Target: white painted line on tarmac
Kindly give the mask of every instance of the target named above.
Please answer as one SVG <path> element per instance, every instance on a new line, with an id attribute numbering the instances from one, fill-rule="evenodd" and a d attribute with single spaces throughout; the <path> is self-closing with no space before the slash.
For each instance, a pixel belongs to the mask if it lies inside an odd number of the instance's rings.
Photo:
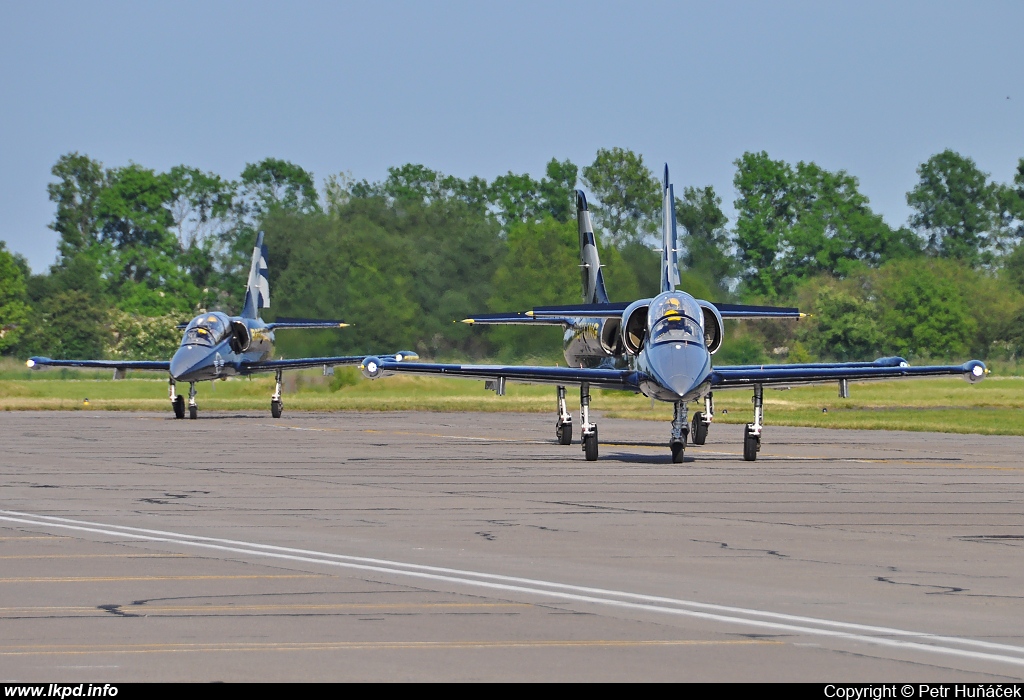
<path id="1" fill-rule="evenodd" d="M 539 580 L 323 552 L 187 534 L 0 510 L 0 520 L 28 526 L 90 533 L 307 563 L 478 587 L 514 593 L 544 596 L 574 602 L 693 618 L 787 633 L 831 638 L 911 651 L 1007 664 L 1024 667 L 1024 647 L 972 639 L 757 610 Z M 977 651 L 959 647 L 972 647 L 990 651 Z"/>

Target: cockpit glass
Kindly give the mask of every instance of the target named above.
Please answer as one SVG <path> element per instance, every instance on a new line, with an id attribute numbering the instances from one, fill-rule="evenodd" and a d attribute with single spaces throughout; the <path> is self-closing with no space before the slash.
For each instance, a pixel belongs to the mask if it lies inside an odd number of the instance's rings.
<path id="1" fill-rule="evenodd" d="M 648 326 L 650 330 L 650 343 L 655 344 L 669 342 L 687 342 L 704 345 L 702 322 L 703 314 L 698 304 L 688 295 L 676 294 L 666 294 L 656 298 L 651 304 L 648 311 Z"/>
<path id="2" fill-rule="evenodd" d="M 222 341 L 230 333 L 230 325 L 226 316 L 220 313 L 208 313 L 196 317 L 186 326 L 181 345 L 199 345 L 212 346 Z"/>

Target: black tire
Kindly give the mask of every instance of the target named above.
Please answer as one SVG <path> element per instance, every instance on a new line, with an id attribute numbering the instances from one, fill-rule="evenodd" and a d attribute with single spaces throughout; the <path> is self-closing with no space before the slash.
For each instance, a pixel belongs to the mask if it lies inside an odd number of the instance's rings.
<path id="1" fill-rule="evenodd" d="M 704 445 L 707 438 L 709 426 L 703 420 L 703 412 L 697 412 L 692 421 L 691 440 L 694 445 Z"/>
<path id="2" fill-rule="evenodd" d="M 196 419 L 198 415 L 198 409 L 197 405 L 189 405 L 189 419 Z"/>
<path id="3" fill-rule="evenodd" d="M 282 402 L 278 401 L 271 401 L 271 411 L 272 417 L 276 419 L 281 417 L 283 412 L 283 406 Z"/>
<path id="4" fill-rule="evenodd" d="M 684 460 L 685 442 L 671 442 L 670 446 L 673 463 L 682 463 Z"/>
<path id="5" fill-rule="evenodd" d="M 586 461 L 596 461 L 598 458 L 598 436 L 596 426 L 592 433 L 583 435 L 583 445 Z"/>
<path id="6" fill-rule="evenodd" d="M 570 445 L 572 441 L 572 422 L 563 423 L 559 421 L 556 425 L 556 437 L 560 445 Z"/>
<path id="7" fill-rule="evenodd" d="M 744 435 L 744 461 L 756 461 L 759 447 L 759 438 L 757 435 L 751 434 L 749 426 L 745 428 Z"/>
<path id="8" fill-rule="evenodd" d="M 185 416 L 185 403 L 184 396 L 180 395 L 177 395 L 172 403 L 175 419 L 183 419 Z"/>

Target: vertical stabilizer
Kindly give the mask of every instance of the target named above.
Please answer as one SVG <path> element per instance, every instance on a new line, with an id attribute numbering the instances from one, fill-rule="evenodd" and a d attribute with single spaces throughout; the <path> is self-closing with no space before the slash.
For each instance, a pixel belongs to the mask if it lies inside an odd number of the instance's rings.
<path id="1" fill-rule="evenodd" d="M 576 190 L 576 196 L 577 216 L 580 246 L 580 264 L 583 298 L 583 303 L 588 304 L 605 303 L 609 302 L 599 258 L 594 231 L 585 195 L 582 191 Z"/>
<path id="2" fill-rule="evenodd" d="M 244 318 L 259 318 L 259 309 L 270 308 L 270 303 L 267 254 L 267 248 L 263 241 L 265 234 L 261 231 L 258 235 L 252 258 L 244 305 L 241 315 Z"/>
<path id="3" fill-rule="evenodd" d="M 667 163 L 664 170 L 663 192 L 663 226 L 662 259 L 661 292 L 674 291 L 680 283 L 680 279 L 678 263 L 678 241 L 674 201 L 674 190 L 669 181 L 669 173 Z"/>

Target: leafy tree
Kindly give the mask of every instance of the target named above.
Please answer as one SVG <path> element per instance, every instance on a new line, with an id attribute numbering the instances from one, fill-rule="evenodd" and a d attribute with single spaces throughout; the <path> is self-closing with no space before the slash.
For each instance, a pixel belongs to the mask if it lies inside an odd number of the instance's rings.
<path id="1" fill-rule="evenodd" d="M 882 351 L 910 358 L 917 356 L 932 357 L 946 357 L 961 356 L 968 350 L 978 329 L 977 319 L 971 313 L 966 299 L 952 272 L 951 263 L 923 259 L 894 261 L 879 269 L 875 289 L 880 326 L 883 332 Z"/>
<path id="2" fill-rule="evenodd" d="M 883 337 L 878 325 L 878 311 L 874 304 L 836 285 L 826 285 L 817 292 L 813 307 L 813 323 L 805 324 L 798 335 L 814 354 L 821 357 L 830 357 L 840 361 L 865 361 L 877 358 Z"/>
<path id="3" fill-rule="evenodd" d="M 844 171 L 829 172 L 812 163 L 799 162 L 795 169 L 781 161 L 773 161 L 763 152 L 755 154 L 747 153 L 735 162 L 738 168 L 735 183 L 740 196 L 737 202 L 736 242 L 742 267 L 741 274 L 746 292 L 775 300 L 790 295 L 797 284 L 823 272 L 843 279 L 862 267 L 876 267 L 887 260 L 918 255 L 921 247 L 913 233 L 905 229 L 894 231 L 868 205 L 868 199 L 859 192 L 857 179 Z"/>
<path id="4" fill-rule="evenodd" d="M 494 276 L 493 293 L 488 304 L 493 311 L 520 311 L 538 305 L 562 303 L 578 303 L 580 294 L 578 271 L 578 236 L 575 225 L 546 218 L 539 223 L 529 222 L 514 226 L 508 232 L 508 252 Z M 562 330 L 556 327 L 494 326 L 489 334 L 500 356 L 508 358 L 529 355 L 556 355 Z"/>
<path id="5" fill-rule="evenodd" d="M 44 299 L 37 308 L 31 327 L 27 329 L 20 348 L 24 354 L 40 354 L 59 359 L 87 359 L 103 357 L 109 337 L 107 326 L 108 310 L 88 293 L 76 290 L 59 291 Z"/>
<path id="6" fill-rule="evenodd" d="M 25 331 L 25 326 L 29 316 L 29 310 L 24 272 L 15 257 L 6 250 L 6 244 L 0 240 L 0 352 L 4 352 L 16 345 Z"/>
<path id="7" fill-rule="evenodd" d="M 315 213 L 321 211 L 313 175 L 301 167 L 288 161 L 272 158 L 267 158 L 259 162 L 247 164 L 241 175 L 240 194 L 246 205 L 249 212 L 258 216 L 279 208 L 306 213 Z"/>
<path id="8" fill-rule="evenodd" d="M 659 181 L 645 164 L 642 157 L 630 150 L 615 147 L 611 149 L 599 149 L 594 162 L 582 169 L 582 179 L 597 200 L 591 208 L 595 226 L 603 233 L 606 241 L 620 247 L 631 242 L 642 242 L 657 230 L 657 223 L 661 202 Z"/>
<path id="9" fill-rule="evenodd" d="M 973 160 L 948 149 L 931 157 L 918 168 L 919 182 L 907 196 L 907 202 L 915 211 L 910 220 L 911 226 L 927 239 L 928 252 L 940 257 L 959 259 L 974 267 L 991 262 L 993 253 L 1001 247 L 996 231 L 997 188 L 988 181 L 988 176 L 977 168 Z"/>
<path id="10" fill-rule="evenodd" d="M 99 239 L 99 219 L 97 211 L 97 201 L 105 183 L 105 173 L 102 164 L 84 155 L 75 152 L 61 156 L 50 171 L 59 182 L 47 184 L 48 197 L 57 205 L 55 220 L 48 226 L 60 235 L 58 250 L 62 259 L 70 258 Z"/>
<path id="11" fill-rule="evenodd" d="M 730 279 L 735 275 L 735 264 L 729 250 L 731 244 L 730 235 L 726 228 L 728 220 L 721 208 L 721 200 L 710 185 L 702 189 L 685 186 L 682 198 L 677 198 L 675 205 L 678 226 L 682 228 L 681 235 L 684 250 L 680 258 L 681 266 L 710 284 L 716 298 L 721 299 L 727 291 Z"/>
<path id="12" fill-rule="evenodd" d="M 752 153 L 748 152 L 735 161 L 737 168 L 734 184 L 739 196 L 735 203 L 738 214 L 735 230 L 735 236 L 743 281 L 748 293 L 773 299 L 786 291 L 779 284 L 785 270 L 781 257 L 787 229 L 796 222 L 796 205 L 792 191 L 794 176 L 792 168 L 784 162 L 771 160 L 766 152 Z"/>
<path id="13" fill-rule="evenodd" d="M 177 313 L 161 316 L 146 316 L 114 310 L 110 316 L 110 324 L 112 335 L 112 343 L 109 353 L 112 359 L 126 359 L 141 360 L 170 357 L 176 351 L 181 339 L 181 332 L 176 326 L 189 320 L 189 314 Z"/>
<path id="14" fill-rule="evenodd" d="M 553 157 L 546 167 L 546 177 L 541 180 L 540 185 L 541 204 L 545 213 L 549 215 L 557 221 L 566 222 L 575 218 L 575 190 L 578 177 L 578 167 L 567 159 L 560 162 Z"/>
<path id="15" fill-rule="evenodd" d="M 196 168 L 180 165 L 171 168 L 166 177 L 170 189 L 169 200 L 165 205 L 171 213 L 170 229 L 175 232 L 181 250 L 201 249 L 208 240 L 217 238 L 234 225 L 235 199 L 238 185 L 213 173 L 205 173 Z"/>
<path id="16" fill-rule="evenodd" d="M 489 198 L 502 225 L 507 227 L 520 223 L 534 222 L 540 218 L 544 205 L 539 183 L 528 174 L 515 174 L 510 171 L 505 175 L 496 177 L 489 187 Z"/>

